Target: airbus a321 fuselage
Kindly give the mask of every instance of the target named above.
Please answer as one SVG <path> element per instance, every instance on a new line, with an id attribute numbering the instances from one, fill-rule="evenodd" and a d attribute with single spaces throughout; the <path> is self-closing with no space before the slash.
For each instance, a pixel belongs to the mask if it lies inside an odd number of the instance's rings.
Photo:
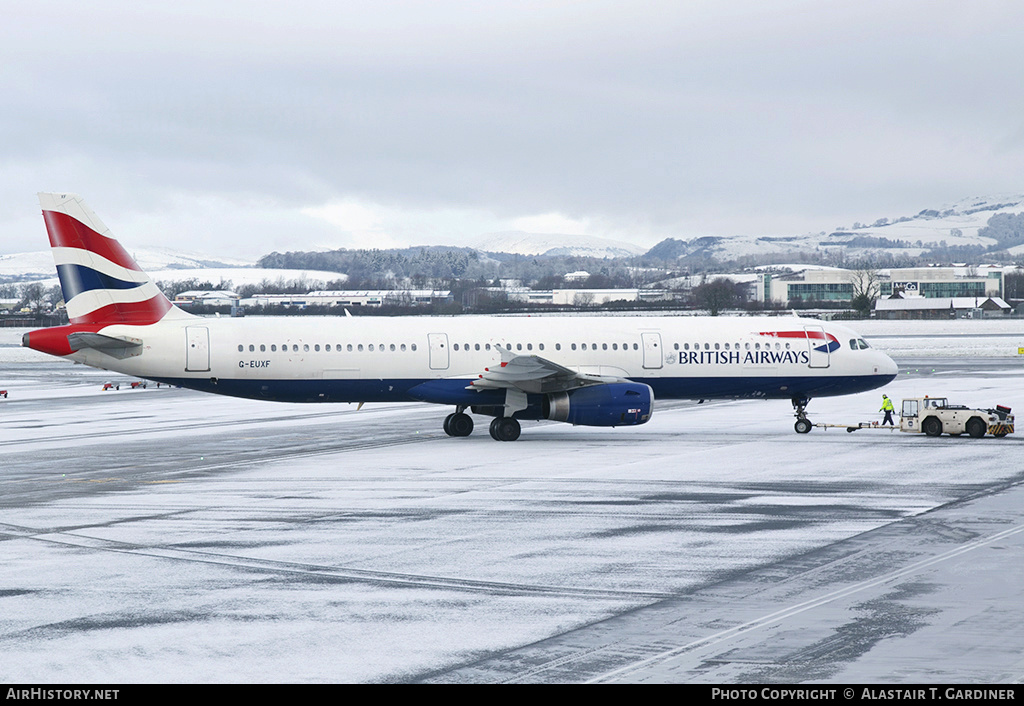
<path id="1" fill-rule="evenodd" d="M 69 325 L 32 331 L 23 337 L 24 346 L 91 366 L 203 391 L 248 398 L 292 402 L 368 402 L 421 401 L 453 406 L 443 425 L 449 436 L 468 436 L 474 427 L 471 413 L 493 417 L 489 430 L 494 439 L 510 441 L 520 437 L 520 420 L 552 420 L 587 426 L 630 426 L 648 422 L 656 399 L 791 399 L 796 413 L 796 430 L 804 434 L 812 428 L 804 410 L 810 398 L 858 393 L 885 385 L 897 375 L 896 364 L 845 326 L 792 317 L 526 317 L 518 316 L 408 317 L 274 317 L 208 318 L 195 316 L 173 306 L 77 195 L 40 193 L 40 201 L 70 321 Z"/>

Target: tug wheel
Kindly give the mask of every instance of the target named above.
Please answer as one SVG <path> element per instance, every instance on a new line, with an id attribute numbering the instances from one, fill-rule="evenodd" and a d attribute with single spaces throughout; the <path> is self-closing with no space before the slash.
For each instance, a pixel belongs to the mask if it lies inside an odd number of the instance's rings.
<path id="1" fill-rule="evenodd" d="M 973 417 L 966 423 L 966 432 L 973 438 L 980 438 L 984 437 L 987 431 L 987 427 L 984 421 L 977 417 Z"/>
<path id="2" fill-rule="evenodd" d="M 937 417 L 929 417 L 923 421 L 921 427 L 925 434 L 932 437 L 939 437 L 942 433 L 942 423 Z"/>

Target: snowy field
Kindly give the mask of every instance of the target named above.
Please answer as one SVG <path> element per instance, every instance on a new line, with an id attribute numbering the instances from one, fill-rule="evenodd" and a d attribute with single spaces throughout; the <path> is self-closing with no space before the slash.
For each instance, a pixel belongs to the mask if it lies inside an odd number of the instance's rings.
<path id="1" fill-rule="evenodd" d="M 0 680 L 8 682 L 333 682 L 410 681 L 1007 682 L 1024 678 L 1024 627 L 1019 609 L 1024 582 L 1023 434 L 1002 439 L 928 438 L 885 431 L 793 433 L 788 402 L 659 403 L 650 424 L 609 430 L 527 422 L 518 443 L 494 443 L 482 426 L 468 439 L 448 439 L 439 428 L 447 409 L 428 405 L 306 406 L 238 400 L 167 388 L 101 392 L 102 382 L 123 377 L 57 361 L 19 347 L 22 330 L 0 330 L 0 430 L 4 460 L 0 489 Z M 1023 322 L 855 323 L 873 345 L 911 363 L 884 391 L 893 398 L 931 394 L 967 404 L 1024 408 Z M 880 390 L 811 402 L 812 420 L 846 423 L 879 419 Z"/>

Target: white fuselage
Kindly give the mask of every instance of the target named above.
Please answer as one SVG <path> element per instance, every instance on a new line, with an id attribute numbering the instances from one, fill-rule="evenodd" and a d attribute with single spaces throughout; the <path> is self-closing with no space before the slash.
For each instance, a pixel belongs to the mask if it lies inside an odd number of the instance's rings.
<path id="1" fill-rule="evenodd" d="M 208 318 L 174 315 L 149 326 L 114 324 L 101 329 L 102 334 L 143 340 L 141 354 L 119 360 L 92 348 L 68 356 L 89 365 L 204 390 L 245 397 L 294 401 L 372 401 L 417 399 L 462 405 L 482 394 L 464 388 L 488 367 L 501 365 L 500 345 L 517 355 L 535 355 L 581 373 L 628 379 L 649 384 L 658 398 L 729 398 L 752 397 L 795 398 L 844 394 L 880 387 L 896 375 L 896 366 L 885 354 L 868 348 L 854 332 L 836 324 L 790 317 L 465 316 L 461 317 L 274 317 Z M 442 387 L 435 386 L 427 398 L 409 391 L 425 381 L 451 381 Z"/>

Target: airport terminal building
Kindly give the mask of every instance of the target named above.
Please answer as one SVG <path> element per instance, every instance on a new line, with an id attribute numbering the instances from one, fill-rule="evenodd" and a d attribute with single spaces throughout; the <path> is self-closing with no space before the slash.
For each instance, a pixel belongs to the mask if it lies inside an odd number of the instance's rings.
<path id="1" fill-rule="evenodd" d="M 887 298 L 897 293 L 907 296 L 934 299 L 1003 297 L 1003 268 L 925 267 L 878 271 L 878 298 Z M 835 268 L 809 269 L 797 273 L 785 274 L 761 273 L 755 285 L 757 301 L 772 301 L 789 306 L 812 303 L 829 304 L 849 304 L 854 297 L 856 272 L 850 270 Z"/>

